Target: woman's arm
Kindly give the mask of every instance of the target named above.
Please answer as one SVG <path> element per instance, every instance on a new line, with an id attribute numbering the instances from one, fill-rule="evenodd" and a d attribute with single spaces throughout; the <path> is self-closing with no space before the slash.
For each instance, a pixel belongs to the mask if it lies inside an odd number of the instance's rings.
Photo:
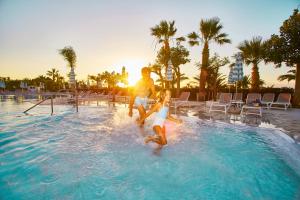
<path id="1" fill-rule="evenodd" d="M 156 99 L 156 93 L 153 79 L 150 79 L 149 83 L 151 92 L 151 94 L 150 98 L 155 99 Z"/>
<path id="2" fill-rule="evenodd" d="M 180 124 L 178 123 L 182 123 L 182 120 L 180 119 L 178 119 L 172 116 L 168 113 L 167 119 L 174 122 Z"/>

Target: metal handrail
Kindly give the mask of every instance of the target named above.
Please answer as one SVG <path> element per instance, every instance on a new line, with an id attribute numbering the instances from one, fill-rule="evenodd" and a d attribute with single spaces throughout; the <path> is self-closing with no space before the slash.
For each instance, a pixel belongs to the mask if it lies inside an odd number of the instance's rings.
<path id="1" fill-rule="evenodd" d="M 58 93 L 63 90 L 59 90 L 59 91 L 49 97 L 47 97 L 34 105 L 28 109 L 23 112 L 25 114 L 30 110 L 37 106 L 38 105 L 49 99 L 51 99 L 51 115 L 53 115 L 53 97 L 55 97 L 60 94 Z M 75 96 L 76 110 L 78 113 L 78 96 L 77 91 L 75 91 Z"/>
<path id="2" fill-rule="evenodd" d="M 49 97 L 48 97 L 42 100 L 31 107 L 23 112 L 24 113 L 26 114 L 27 112 L 35 107 L 40 104 L 49 99 L 51 99 L 51 116 L 53 113 L 53 96 Z"/>

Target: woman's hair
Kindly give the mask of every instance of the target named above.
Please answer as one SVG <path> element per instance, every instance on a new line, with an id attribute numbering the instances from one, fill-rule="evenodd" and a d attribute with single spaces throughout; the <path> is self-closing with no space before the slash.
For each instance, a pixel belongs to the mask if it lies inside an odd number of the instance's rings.
<path id="1" fill-rule="evenodd" d="M 162 103 L 164 101 L 166 94 L 167 91 L 171 91 L 167 89 L 164 89 L 162 90 L 158 93 L 158 102 Z"/>

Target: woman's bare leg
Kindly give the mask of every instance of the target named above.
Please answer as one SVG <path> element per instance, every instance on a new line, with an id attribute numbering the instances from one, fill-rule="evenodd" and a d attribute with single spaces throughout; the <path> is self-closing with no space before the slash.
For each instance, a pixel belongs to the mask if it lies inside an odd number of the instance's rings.
<path id="1" fill-rule="evenodd" d="M 167 143 L 166 137 L 165 134 L 165 130 L 164 126 L 162 129 L 160 126 L 154 126 L 153 128 L 154 132 L 155 130 L 156 136 L 150 136 L 145 139 L 145 143 L 147 143 L 151 141 L 152 142 L 154 142 L 160 145 L 166 145 Z M 158 136 L 160 137 L 157 137 Z"/>

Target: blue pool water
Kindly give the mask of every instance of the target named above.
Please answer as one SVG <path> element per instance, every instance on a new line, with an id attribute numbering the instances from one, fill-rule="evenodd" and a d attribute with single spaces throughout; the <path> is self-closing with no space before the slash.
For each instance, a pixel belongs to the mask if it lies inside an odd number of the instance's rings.
<path id="1" fill-rule="evenodd" d="M 55 116 L 49 116 L 49 106 L 39 106 L 28 115 L 20 114 L 24 109 L 30 106 L 30 103 L 0 102 L 0 199 L 109 199 L 156 199 L 244 199 L 300 199 L 300 151 L 298 145 L 286 137 L 282 137 L 280 131 L 273 129 L 258 128 L 207 121 L 192 117 L 181 116 L 185 124 L 177 125 L 167 124 L 168 146 L 159 151 L 154 144 L 146 145 L 142 141 L 145 135 L 152 133 L 150 125 L 153 119 L 149 119 L 144 130 L 139 128 L 134 124 L 134 119 L 127 117 L 127 110 L 124 106 L 108 107 L 104 104 L 99 106 L 88 106 L 80 107 L 79 113 L 75 113 L 71 106 L 55 106 Z"/>

